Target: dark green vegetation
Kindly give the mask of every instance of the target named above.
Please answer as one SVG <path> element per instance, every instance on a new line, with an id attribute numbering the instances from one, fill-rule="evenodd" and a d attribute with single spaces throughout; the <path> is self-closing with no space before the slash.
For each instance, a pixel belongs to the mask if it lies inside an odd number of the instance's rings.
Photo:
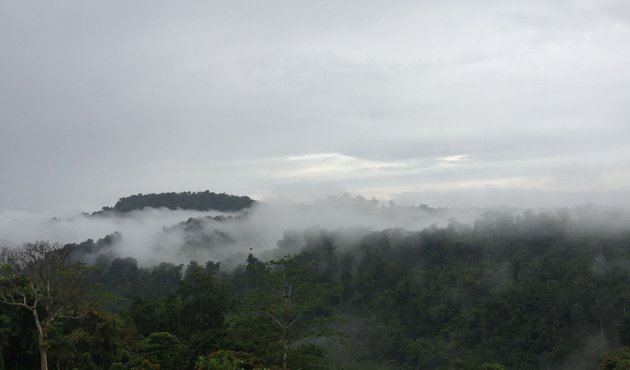
<path id="1" fill-rule="evenodd" d="M 103 207 L 103 210 L 94 214 L 101 214 L 104 212 L 113 211 L 123 213 L 146 208 L 167 208 L 172 210 L 179 209 L 206 211 L 212 210 L 226 212 L 233 212 L 242 210 L 251 206 L 255 201 L 248 196 L 238 196 L 221 193 L 219 194 L 205 190 L 204 192 L 183 192 L 177 193 L 173 192 L 154 194 L 139 194 L 121 198 L 117 202 L 113 207 Z"/>
<path id="2" fill-rule="evenodd" d="M 287 232 L 277 247 L 278 258 L 266 263 L 251 255 L 235 271 L 223 271 L 219 262 L 190 263 L 186 266 L 167 263 L 142 269 L 134 258 L 98 257 L 87 273 L 85 288 L 75 290 L 83 305 L 76 308 L 79 318 L 64 317 L 50 323 L 45 341 L 50 369 L 251 369 L 256 368 L 287 369 L 591 369 L 597 366 L 612 370 L 629 369 L 630 311 L 630 228 L 596 222 L 587 208 L 575 212 L 506 214 L 489 212 L 470 226 L 453 221 L 445 228 L 432 227 L 415 233 L 397 229 L 378 231 L 352 230 Z M 34 369 L 40 364 L 37 337 L 31 311 L 0 304 L 0 344 L 3 348 L 3 369 Z M 1 283 L 5 292 L 21 288 L 10 284 L 18 275 L 4 272 Z M 79 256 L 84 245 L 66 245 L 62 250 Z M 44 319 L 53 312 L 43 306 L 39 312 Z M 606 220 L 622 219 L 625 215 L 608 214 Z M 27 285 L 28 275 L 17 280 Z"/>

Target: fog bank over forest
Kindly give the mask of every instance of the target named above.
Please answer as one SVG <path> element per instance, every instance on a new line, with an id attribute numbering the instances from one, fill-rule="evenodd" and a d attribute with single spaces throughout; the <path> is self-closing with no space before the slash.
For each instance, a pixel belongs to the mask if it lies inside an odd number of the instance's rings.
<path id="1" fill-rule="evenodd" d="M 31 247 L 19 244 L 47 238 L 59 244 L 57 251 L 81 269 L 89 264 L 87 279 L 98 307 L 126 317 L 131 328 L 147 338 L 133 345 L 135 358 L 112 353 L 130 370 L 146 355 L 162 364 L 169 360 L 145 354 L 144 343 L 158 337 L 180 338 L 188 354 L 174 357 L 182 364 L 164 369 L 190 368 L 193 362 L 215 357 L 217 349 L 226 348 L 230 357 L 247 352 L 251 363 L 277 364 L 283 350 L 295 364 L 288 369 L 364 369 L 367 363 L 379 370 L 404 369 L 590 370 L 599 362 L 613 363 L 630 352 L 620 346 L 630 345 L 630 248 L 630 212 L 625 208 L 588 204 L 564 208 L 472 207 L 448 208 L 420 204 L 411 206 L 346 194 L 297 203 L 292 196 L 259 202 L 249 197 L 203 192 L 134 194 L 92 213 L 53 216 L 3 211 L 0 215 L 0 243 L 10 247 L 3 255 Z M 259 313 L 278 301 L 281 313 L 298 323 L 287 338 L 284 324 Z M 26 346 L 9 344 L 8 362 L 15 362 Z M 273 347 L 279 337 L 292 346 Z M 313 305 L 303 309 L 293 299 Z M 63 352 L 51 351 L 51 355 L 61 359 Z M 207 319 L 207 312 L 214 312 L 215 321 Z M 83 361 L 64 357 L 66 363 Z"/>
<path id="2" fill-rule="evenodd" d="M 630 70 L 630 0 L 494 1 L 278 1 L 19 1 L 4 1 L 0 17 L 0 370 L 56 369 L 109 370 L 282 370 L 555 370 L 630 369 Z"/>
<path id="3" fill-rule="evenodd" d="M 296 202 L 278 197 L 266 202 L 260 202 L 237 212 L 201 211 L 147 207 L 124 213 L 116 212 L 58 216 L 2 210 L 0 220 L 0 243 L 13 247 L 36 240 L 49 240 L 63 244 L 74 243 L 78 244 L 91 239 L 95 242 L 109 235 L 116 236 L 107 240 L 107 248 L 85 253 L 83 258 L 90 263 L 100 254 L 136 258 L 140 265 L 149 266 L 165 261 L 185 264 L 190 260 L 223 262 L 224 266 L 231 268 L 243 263 L 249 252 L 264 258 L 272 258 L 282 254 L 299 252 L 301 234 L 320 230 L 335 232 L 350 244 L 352 240 L 359 240 L 371 232 L 391 229 L 412 232 L 434 227 L 456 227 L 461 230 L 477 227 L 491 219 L 505 223 L 516 222 L 524 217 L 535 215 L 563 220 L 566 233 L 588 230 L 615 232 L 630 229 L 630 216 L 624 208 L 589 205 L 566 208 L 555 208 L 479 207 L 435 208 L 425 204 L 415 206 L 399 205 L 393 201 L 382 201 L 344 194 L 340 196 L 331 196 L 308 202 Z"/>

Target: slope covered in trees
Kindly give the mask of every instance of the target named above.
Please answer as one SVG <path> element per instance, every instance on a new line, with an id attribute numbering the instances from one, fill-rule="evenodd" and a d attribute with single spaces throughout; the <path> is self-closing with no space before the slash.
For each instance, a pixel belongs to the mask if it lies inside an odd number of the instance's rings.
<path id="1" fill-rule="evenodd" d="M 87 295 L 83 299 L 91 308 L 85 316 L 54 321 L 48 332 L 47 355 L 52 369 L 229 369 L 457 369 L 474 370 L 595 369 L 625 369 L 629 362 L 630 328 L 630 231 L 627 214 L 610 212 L 593 218 L 599 210 L 584 208 L 572 212 L 536 213 L 487 213 L 469 226 L 453 220 L 445 227 L 430 227 L 420 231 L 393 229 L 379 231 L 339 229 L 335 230 L 310 229 L 286 232 L 275 248 L 276 257 L 266 262 L 251 254 L 234 270 L 224 270 L 220 262 L 206 261 L 177 265 L 167 262 L 144 268 L 134 258 L 108 255 L 96 259 L 86 278 Z M 0 340 L 5 369 L 33 369 L 39 363 L 31 313 L 8 305 L 0 305 Z M 64 247 L 70 251 L 110 243 L 113 239 Z M 204 232 L 202 228 L 191 228 L 190 232 Z"/>
<path id="2" fill-rule="evenodd" d="M 206 190 L 202 192 L 175 192 L 161 193 L 139 194 L 121 198 L 117 202 L 113 207 L 104 207 L 99 213 L 106 211 L 113 211 L 123 213 L 146 208 L 167 208 L 172 210 L 179 209 L 206 211 L 212 210 L 226 212 L 233 212 L 242 210 L 251 206 L 255 201 L 247 196 L 241 196 L 231 195 L 224 193 L 215 193 Z"/>

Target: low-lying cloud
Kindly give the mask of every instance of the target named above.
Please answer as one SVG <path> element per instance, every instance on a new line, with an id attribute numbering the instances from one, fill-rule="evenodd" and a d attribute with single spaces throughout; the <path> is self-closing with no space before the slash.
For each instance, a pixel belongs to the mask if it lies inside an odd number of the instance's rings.
<path id="1" fill-rule="evenodd" d="M 91 255 L 83 256 L 89 262 L 102 253 L 117 256 L 135 257 L 141 265 L 150 266 L 161 262 L 186 263 L 193 259 L 202 262 L 210 260 L 223 262 L 224 266 L 234 267 L 242 263 L 249 252 L 267 259 L 281 254 L 298 252 L 304 242 L 304 232 L 323 230 L 336 232 L 337 238 L 351 244 L 372 232 L 388 229 L 419 231 L 432 226 L 445 227 L 457 219 L 457 225 L 473 225 L 491 212 L 507 215 L 507 221 L 525 214 L 521 208 L 433 208 L 425 205 L 415 206 L 398 205 L 391 201 L 380 201 L 344 195 L 324 198 L 308 203 L 300 203 L 280 198 L 258 204 L 241 213 L 205 212 L 148 208 L 123 214 L 114 213 L 98 216 L 84 214 L 65 217 L 6 211 L 0 213 L 0 244 L 16 246 L 26 242 L 43 239 L 61 243 L 80 243 L 89 239 L 97 240 L 113 233 L 119 233 L 113 244 Z M 567 227 L 568 233 L 591 229 L 608 230 L 627 230 L 630 218 L 626 211 L 592 206 L 583 206 L 566 210 L 543 209 L 538 212 L 574 219 Z"/>
<path id="2" fill-rule="evenodd" d="M 339 197 L 331 197 L 310 203 L 297 203 L 279 199 L 266 203 L 259 204 L 245 212 L 232 214 L 149 208 L 124 214 L 111 213 L 105 216 L 90 216 L 86 214 L 62 217 L 13 211 L 2 211 L 0 219 L 0 243 L 10 246 L 43 239 L 61 243 L 79 243 L 88 239 L 97 240 L 115 232 L 120 233 L 121 237 L 110 250 L 116 255 L 134 257 L 142 264 L 149 265 L 165 261 L 185 263 L 192 259 L 224 261 L 242 258 L 248 253 L 262 254 L 275 248 L 286 231 L 314 229 L 335 230 L 344 229 L 365 232 L 390 228 L 403 228 L 409 230 L 420 230 L 433 224 L 447 225 L 448 218 L 457 217 L 471 223 L 481 211 L 473 210 L 465 212 L 445 209 L 439 210 L 426 207 L 400 207 L 390 202 L 384 202 L 346 195 Z"/>

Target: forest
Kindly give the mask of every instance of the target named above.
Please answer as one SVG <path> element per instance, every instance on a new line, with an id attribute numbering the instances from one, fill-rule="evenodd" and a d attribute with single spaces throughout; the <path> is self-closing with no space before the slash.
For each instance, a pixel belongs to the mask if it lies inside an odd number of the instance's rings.
<path id="1" fill-rule="evenodd" d="M 249 251 L 235 267 L 227 267 L 219 260 L 192 260 L 184 265 L 166 261 L 151 266 L 126 255 L 116 254 L 112 248 L 122 236 L 115 233 L 94 241 L 61 244 L 47 241 L 33 241 L 17 248 L 5 247 L 0 254 L 0 369 L 195 369 L 204 370 L 293 369 L 440 369 L 445 370 L 630 369 L 630 238 L 626 211 L 589 206 L 549 211 L 486 210 L 470 224 L 451 218 L 446 225 L 433 225 L 419 230 L 350 228 L 286 230 L 268 253 Z M 217 230 L 202 225 L 207 222 L 242 222 L 248 214 L 236 218 L 192 219 L 175 226 L 195 248 L 210 248 L 231 238 L 227 233 L 217 241 Z M 149 204 L 170 207 L 158 195 L 144 199 L 122 198 L 119 211 Z M 243 198 L 233 198 L 236 203 L 223 205 L 223 209 L 239 209 Z M 424 206 L 423 211 L 440 212 Z"/>
<path id="2" fill-rule="evenodd" d="M 101 215 L 111 212 L 125 213 L 137 210 L 141 210 L 147 207 L 151 208 L 184 209 L 204 211 L 210 210 L 232 212 L 242 210 L 251 206 L 255 201 L 247 196 L 238 196 L 222 193 L 218 194 L 207 190 L 202 192 L 174 192 L 164 193 L 138 194 L 120 198 L 113 207 L 103 207 L 101 211 L 95 212 L 92 215 Z"/>

